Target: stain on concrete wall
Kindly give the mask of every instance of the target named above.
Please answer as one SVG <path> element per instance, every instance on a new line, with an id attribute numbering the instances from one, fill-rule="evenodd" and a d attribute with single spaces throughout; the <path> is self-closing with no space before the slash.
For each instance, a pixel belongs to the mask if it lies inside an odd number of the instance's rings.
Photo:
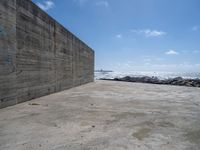
<path id="1" fill-rule="evenodd" d="M 93 81 L 94 75 L 94 51 L 79 39 L 39 8 L 29 0 L 1 0 L 0 3 L 0 46 L 0 108 L 12 105 L 56 92 Z"/>

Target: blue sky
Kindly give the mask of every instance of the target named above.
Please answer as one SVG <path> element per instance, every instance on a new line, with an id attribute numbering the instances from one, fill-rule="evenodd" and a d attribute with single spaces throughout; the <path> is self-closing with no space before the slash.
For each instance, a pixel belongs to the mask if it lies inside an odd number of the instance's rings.
<path id="1" fill-rule="evenodd" d="M 200 0 L 32 0 L 40 7 L 77 36 L 95 50 L 95 65 L 96 69 L 106 69 L 120 71 L 169 71 L 200 72 Z"/>

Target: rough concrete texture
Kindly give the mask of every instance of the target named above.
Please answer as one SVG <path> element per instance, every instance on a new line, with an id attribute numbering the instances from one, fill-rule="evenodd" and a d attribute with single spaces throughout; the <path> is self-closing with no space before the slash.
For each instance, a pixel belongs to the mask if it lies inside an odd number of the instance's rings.
<path id="1" fill-rule="evenodd" d="M 67 89 L 76 86 L 93 81 L 94 73 L 94 51 L 85 44 L 79 39 L 49 16 L 37 6 L 29 0 L 0 0 L 0 108 L 12 105 L 42 96 Z"/>
<path id="2" fill-rule="evenodd" d="M 200 89 L 196 88 L 146 84 L 136 83 L 130 83 L 110 81 L 97 81 L 85 85 L 40 98 L 13 106 L 5 108 L 0 110 L 0 149 L 5 150 L 82 150 L 200 150 Z"/>

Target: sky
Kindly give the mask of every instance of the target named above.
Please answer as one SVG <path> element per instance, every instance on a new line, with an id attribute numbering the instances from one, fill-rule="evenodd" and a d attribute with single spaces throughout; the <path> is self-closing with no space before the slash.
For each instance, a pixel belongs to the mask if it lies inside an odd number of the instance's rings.
<path id="1" fill-rule="evenodd" d="M 183 72 L 200 72 L 200 0 L 33 0 L 38 6 L 59 22 L 92 48 L 95 52 L 95 68 L 118 71 L 160 71 Z"/>

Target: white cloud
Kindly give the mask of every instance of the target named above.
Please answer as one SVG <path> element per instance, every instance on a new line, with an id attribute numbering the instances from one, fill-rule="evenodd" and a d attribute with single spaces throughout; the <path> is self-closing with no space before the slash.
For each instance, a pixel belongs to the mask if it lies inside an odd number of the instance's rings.
<path id="1" fill-rule="evenodd" d="M 54 7 L 55 6 L 54 2 L 50 0 L 47 0 L 42 3 L 37 3 L 38 6 L 45 11 L 46 11 Z"/>
<path id="2" fill-rule="evenodd" d="M 164 53 L 167 55 L 178 55 L 179 53 L 173 50 L 170 50 Z"/>
<path id="3" fill-rule="evenodd" d="M 192 31 L 195 31 L 199 30 L 200 27 L 198 26 L 193 26 L 192 29 Z"/>
<path id="4" fill-rule="evenodd" d="M 95 5 L 100 6 L 109 7 L 109 3 L 106 1 L 99 1 L 95 3 L 97 4 Z"/>
<path id="5" fill-rule="evenodd" d="M 121 39 L 123 37 L 121 36 L 123 35 L 119 34 L 115 36 L 117 37 L 115 38 Z"/>
<path id="6" fill-rule="evenodd" d="M 147 29 L 141 30 L 133 30 L 135 29 L 131 30 L 131 32 L 144 35 L 146 37 L 160 37 L 166 35 L 167 33 L 162 31 L 154 30 Z"/>

